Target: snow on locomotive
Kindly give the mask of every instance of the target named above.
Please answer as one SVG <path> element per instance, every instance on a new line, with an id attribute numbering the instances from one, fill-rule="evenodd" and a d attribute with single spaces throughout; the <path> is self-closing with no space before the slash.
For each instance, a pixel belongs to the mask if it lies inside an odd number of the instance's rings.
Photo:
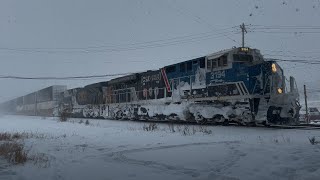
<path id="1" fill-rule="evenodd" d="M 167 66 L 157 70 L 133 74 L 80 88 L 68 90 L 61 94 L 60 111 L 67 111 L 75 117 L 81 117 L 142 120 L 173 120 L 191 121 L 201 123 L 205 122 L 222 123 L 234 122 L 245 125 L 258 123 L 267 124 L 281 124 L 298 122 L 300 106 L 298 101 L 299 95 L 294 78 L 290 76 L 289 87 L 286 86 L 286 79 L 280 66 L 275 61 L 265 61 L 259 50 L 241 47 L 225 50 L 194 59 Z"/>

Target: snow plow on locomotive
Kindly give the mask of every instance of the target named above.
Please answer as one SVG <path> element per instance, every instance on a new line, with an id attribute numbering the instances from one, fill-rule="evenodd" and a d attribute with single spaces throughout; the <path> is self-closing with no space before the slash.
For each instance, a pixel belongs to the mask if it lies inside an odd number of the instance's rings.
<path id="1" fill-rule="evenodd" d="M 297 123 L 299 119 L 299 95 L 294 78 L 290 77 L 288 88 L 282 68 L 274 61 L 265 61 L 259 50 L 241 47 L 225 50 L 198 58 L 163 67 L 158 70 L 132 74 L 81 88 L 72 89 L 61 94 L 59 111 L 68 111 L 71 116 L 76 117 L 141 120 L 188 121 L 202 123 L 208 122 L 217 123 L 226 123 L 233 122 L 244 125 L 253 124 L 288 124 Z"/>

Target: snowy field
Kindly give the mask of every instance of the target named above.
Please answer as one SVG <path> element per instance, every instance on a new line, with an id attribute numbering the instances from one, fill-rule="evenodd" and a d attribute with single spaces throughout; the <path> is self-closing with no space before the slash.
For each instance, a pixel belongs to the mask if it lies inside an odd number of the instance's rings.
<path id="1" fill-rule="evenodd" d="M 222 179 L 226 180 L 239 179 L 251 180 L 262 179 L 320 179 L 320 144 L 312 145 L 308 138 L 315 137 L 320 141 L 320 130 L 301 130 L 235 127 L 211 126 L 207 127 L 189 126 L 191 133 L 183 134 L 181 129 L 185 129 L 184 125 L 174 125 L 175 132 L 166 124 L 158 124 L 158 129 L 151 131 L 144 130 L 143 126 L 147 124 L 142 122 L 99 120 L 89 120 L 89 125 L 79 124 L 80 119 L 72 119 L 68 122 L 60 122 L 55 118 L 28 117 L 20 116 L 1 116 L 0 121 L 0 132 L 24 132 L 40 135 L 22 139 L 29 154 L 41 154 L 48 159 L 44 162 L 27 161 L 24 165 L 11 165 L 4 159 L 0 157 L 0 180 L 41 180 L 48 179 L 53 180 L 57 179 L 68 180 L 103 180 L 120 179 L 153 180 L 176 179 L 183 180 L 190 179 L 209 180 Z M 206 129 L 206 133 L 200 132 L 199 128 Z"/>

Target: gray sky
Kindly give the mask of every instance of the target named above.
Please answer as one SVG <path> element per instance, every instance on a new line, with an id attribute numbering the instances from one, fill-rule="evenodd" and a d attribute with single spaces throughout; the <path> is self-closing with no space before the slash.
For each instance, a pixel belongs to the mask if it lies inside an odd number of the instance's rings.
<path id="1" fill-rule="evenodd" d="M 0 0 L 0 75 L 33 76 L 54 76 L 58 77 L 133 72 L 159 68 L 165 65 L 201 56 L 234 46 L 240 46 L 241 37 L 238 26 L 243 22 L 247 24 L 271 26 L 320 26 L 320 0 L 314 0 L 192 0 L 66 0 Z M 246 36 L 246 42 L 248 46 L 260 49 L 266 57 L 278 57 L 284 59 L 320 59 L 320 29 L 307 30 L 314 33 L 298 33 L 305 30 L 296 30 L 297 34 L 290 30 L 280 30 L 284 33 L 271 33 L 269 29 L 256 30 L 257 32 L 251 32 L 255 26 L 249 26 L 249 32 Z M 54 84 L 64 84 L 71 88 L 108 79 L 74 80 L 62 81 L 44 80 L 40 81 L 24 80 L 0 79 L 0 101 L 23 95 Z M 319 71 L 320 65 L 315 65 L 288 63 L 281 63 L 287 75 L 295 75 L 300 88 L 305 82 L 315 84 L 314 89 L 319 88 Z"/>

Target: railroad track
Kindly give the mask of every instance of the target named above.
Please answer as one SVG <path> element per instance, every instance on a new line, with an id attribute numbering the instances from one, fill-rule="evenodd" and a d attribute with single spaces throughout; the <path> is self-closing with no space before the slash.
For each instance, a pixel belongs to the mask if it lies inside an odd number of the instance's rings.
<path id="1" fill-rule="evenodd" d="M 292 129 L 311 130 L 320 130 L 320 124 L 309 124 L 303 123 L 296 125 L 270 125 L 266 126 L 261 124 L 257 125 L 240 125 L 236 123 L 230 123 L 226 124 L 220 123 L 215 123 L 209 122 L 200 124 L 195 122 L 177 121 L 150 121 L 138 120 L 135 122 L 150 123 L 171 124 L 182 125 L 195 125 L 214 126 L 227 126 L 242 127 L 246 127 L 251 128 L 249 127 L 265 128 L 284 129 Z"/>
<path id="2" fill-rule="evenodd" d="M 269 128 L 284 129 L 294 129 L 309 130 L 315 130 L 319 129 L 320 131 L 320 125 L 312 124 L 301 124 L 297 125 L 272 125 L 268 126 Z"/>

